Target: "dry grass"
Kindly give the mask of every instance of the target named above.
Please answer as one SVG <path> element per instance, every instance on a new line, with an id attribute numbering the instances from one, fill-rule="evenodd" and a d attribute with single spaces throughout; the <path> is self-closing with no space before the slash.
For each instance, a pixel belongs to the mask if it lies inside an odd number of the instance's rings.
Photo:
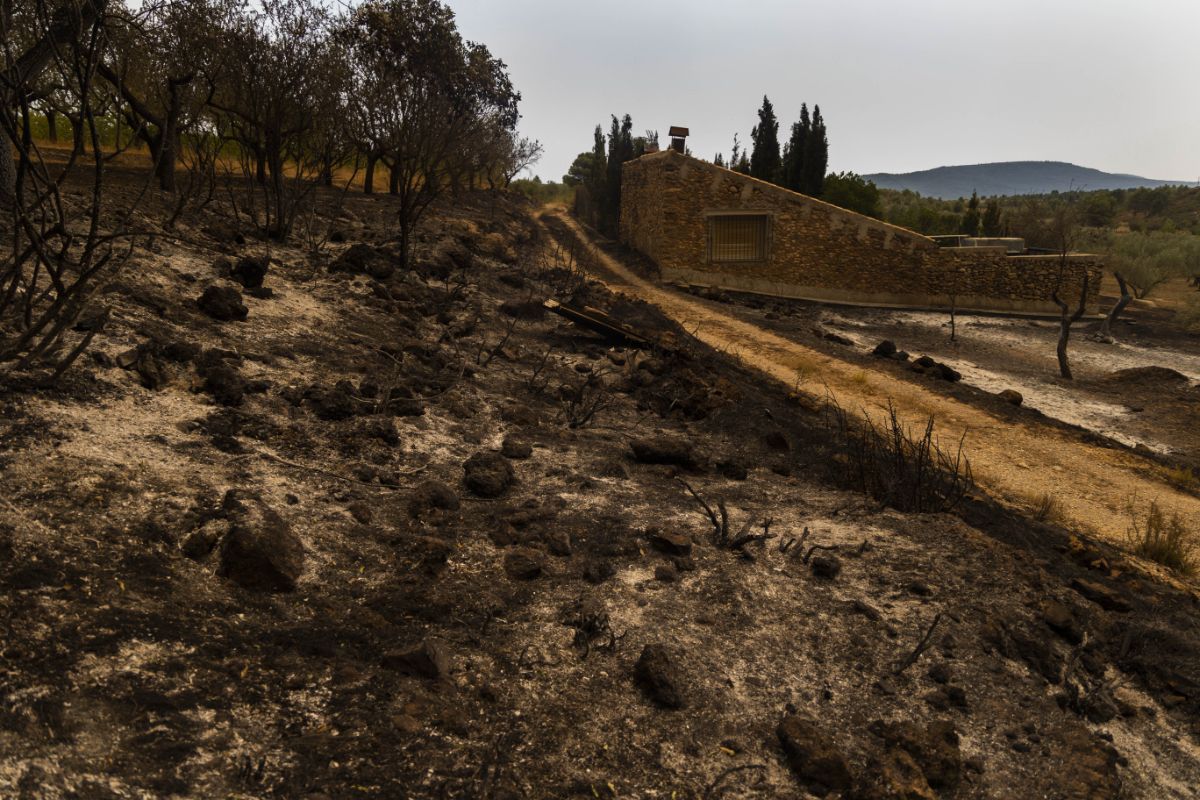
<path id="1" fill-rule="evenodd" d="M 1034 502 L 1034 508 L 1033 515 L 1036 520 L 1040 522 L 1051 523 L 1057 522 L 1062 519 L 1063 509 L 1058 497 L 1048 491 L 1038 497 Z"/>
<path id="2" fill-rule="evenodd" d="M 1135 554 L 1158 563 L 1181 575 L 1188 576 L 1194 575 L 1200 568 L 1200 555 L 1197 551 L 1200 540 L 1195 530 L 1191 529 L 1178 514 L 1164 512 L 1156 501 L 1151 501 L 1145 512 L 1140 514 L 1132 502 L 1129 507 L 1130 523 L 1128 534 L 1131 548 Z"/>

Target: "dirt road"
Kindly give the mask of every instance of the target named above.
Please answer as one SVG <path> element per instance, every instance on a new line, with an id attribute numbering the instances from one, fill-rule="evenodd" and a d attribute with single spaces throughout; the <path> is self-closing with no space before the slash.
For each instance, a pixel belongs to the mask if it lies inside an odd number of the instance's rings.
<path id="1" fill-rule="evenodd" d="M 1027 508 L 1046 492 L 1056 497 L 1064 523 L 1119 543 L 1126 542 L 1131 497 L 1142 508 L 1155 498 L 1165 510 L 1177 512 L 1193 525 L 1200 525 L 1200 501 L 1148 475 L 1147 463 L 1131 453 L 1090 445 L 1045 425 L 1014 423 L 878 371 L 841 361 L 640 278 L 618 261 L 597 249 L 596 256 L 616 280 L 603 276 L 609 288 L 652 302 L 710 346 L 730 352 L 749 365 L 785 383 L 818 395 L 827 392 L 844 408 L 878 415 L 890 397 L 905 421 L 920 426 L 932 414 L 941 442 L 956 441 L 966 433 L 965 449 L 978 483 L 999 499 Z M 590 236 L 569 215 L 551 210 L 586 241 Z"/>

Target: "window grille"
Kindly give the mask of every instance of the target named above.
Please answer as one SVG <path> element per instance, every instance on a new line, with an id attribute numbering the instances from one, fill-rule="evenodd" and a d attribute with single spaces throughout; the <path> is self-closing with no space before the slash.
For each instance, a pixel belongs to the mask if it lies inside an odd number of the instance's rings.
<path id="1" fill-rule="evenodd" d="M 724 262 L 746 262 L 765 261 L 767 256 L 768 230 L 768 217 L 764 215 L 731 215 L 709 217 L 709 261 L 717 263 Z"/>

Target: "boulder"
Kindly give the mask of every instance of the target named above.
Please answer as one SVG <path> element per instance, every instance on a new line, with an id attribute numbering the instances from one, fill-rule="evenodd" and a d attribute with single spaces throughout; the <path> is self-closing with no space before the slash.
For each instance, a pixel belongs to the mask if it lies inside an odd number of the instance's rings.
<path id="1" fill-rule="evenodd" d="M 491 498 L 499 496 L 505 492 L 513 481 L 515 475 L 512 465 L 499 453 L 480 451 L 471 456 L 464 464 L 464 483 L 471 492 L 479 496 Z"/>
<path id="2" fill-rule="evenodd" d="M 544 567 L 544 560 L 541 552 L 531 548 L 520 547 L 514 549 L 507 554 L 504 560 L 504 569 L 509 578 L 515 580 L 534 580 L 542 574 Z"/>
<path id="3" fill-rule="evenodd" d="M 629 443 L 635 460 L 641 463 L 671 465 L 694 469 L 699 463 L 691 443 L 681 439 L 665 436 L 656 436 L 634 439 Z"/>
<path id="4" fill-rule="evenodd" d="M 818 727 L 815 721 L 797 714 L 791 714 L 784 718 L 777 727 L 776 733 L 789 765 L 797 778 L 816 794 L 821 795 L 833 792 L 845 794 L 850 788 L 852 781 L 849 765 L 844 755 L 830 744 L 830 737 Z"/>
<path id="5" fill-rule="evenodd" d="M 414 488 L 408 499 L 408 511 L 411 516 L 418 517 L 425 511 L 429 509 L 438 509 L 450 511 L 458 511 L 461 503 L 458 494 L 448 485 L 442 482 L 434 480 L 426 480 Z"/>
<path id="6" fill-rule="evenodd" d="M 950 794 L 959 785 L 962 769 L 962 759 L 959 747 L 959 737 L 952 723 L 947 721 L 933 721 L 924 726 L 911 721 L 885 722 L 876 719 L 868 728 L 872 733 L 882 738 L 889 749 L 901 749 L 916 762 L 931 788 Z"/>
<path id="7" fill-rule="evenodd" d="M 230 277 L 247 289 L 256 289 L 262 287 L 269 268 L 269 260 L 265 257 L 245 257 L 240 259 L 230 272 Z"/>
<path id="8" fill-rule="evenodd" d="M 342 253 L 329 267 L 331 272 L 341 272 L 351 274 L 366 274 L 375 279 L 382 280 L 391 276 L 394 272 L 393 266 L 372 247 L 364 243 L 355 243 Z"/>
<path id="9" fill-rule="evenodd" d="M 305 556 L 303 544 L 280 515 L 259 501 L 254 501 L 234 515 L 230 530 L 222 542 L 218 574 L 247 589 L 263 591 L 292 591 L 304 568 Z"/>
<path id="10" fill-rule="evenodd" d="M 842 567 L 839 559 L 832 555 L 818 555 L 813 557 L 810 563 L 810 568 L 813 575 L 820 578 L 831 579 L 836 578 L 840 572 Z"/>
<path id="11" fill-rule="evenodd" d="M 203 381 L 202 390 L 207 393 L 218 403 L 225 406 L 238 406 L 242 404 L 247 388 L 246 382 L 237 369 L 233 366 L 223 361 L 219 361 L 211 366 L 204 368 L 202 372 Z"/>
<path id="12" fill-rule="evenodd" d="M 686 704 L 682 675 L 674 659 L 665 646 L 658 644 L 649 644 L 644 647 L 634 669 L 634 676 L 637 683 L 652 701 L 663 707 L 670 709 L 682 709 Z"/>
<path id="13" fill-rule="evenodd" d="M 448 651 L 442 643 L 435 639 L 425 639 L 415 646 L 410 648 L 390 651 L 384 654 L 382 661 L 384 667 L 409 675 L 436 680 L 448 675 L 450 668 L 450 659 Z"/>
<path id="14" fill-rule="evenodd" d="M 1011 389 L 1005 389 L 996 394 L 998 398 L 1014 406 L 1020 406 L 1023 402 L 1023 395 L 1018 391 Z"/>
<path id="15" fill-rule="evenodd" d="M 504 457 L 517 460 L 529 458 L 532 454 L 532 445 L 527 441 L 510 435 L 505 437 L 502 443 L 501 453 Z"/>
<path id="16" fill-rule="evenodd" d="M 241 291 L 233 287 L 213 285 L 206 288 L 197 302 L 200 310 L 208 316 L 219 321 L 245 320 L 248 314 L 248 309 L 243 303 Z"/>
<path id="17" fill-rule="evenodd" d="M 693 547 L 692 538 L 686 534 L 675 531 L 665 531 L 655 528 L 651 528 L 646 531 L 647 537 L 652 545 L 659 551 L 672 556 L 686 556 L 691 554 Z"/>
<path id="18" fill-rule="evenodd" d="M 890 358 L 897 353 L 897 347 L 894 342 L 887 340 L 883 340 L 872 351 L 873 355 L 883 358 Z"/>

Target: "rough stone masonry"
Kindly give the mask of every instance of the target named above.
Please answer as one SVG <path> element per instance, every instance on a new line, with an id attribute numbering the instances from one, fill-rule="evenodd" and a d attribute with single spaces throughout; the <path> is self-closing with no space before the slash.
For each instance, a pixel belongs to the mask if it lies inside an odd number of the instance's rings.
<path id="1" fill-rule="evenodd" d="M 931 238 L 670 150 L 644 155 L 623 165 L 620 240 L 655 261 L 664 280 L 786 297 L 867 305 L 1035 313 L 1059 313 L 1051 297 L 1057 287 L 1061 298 L 1074 306 L 1087 273 L 1087 308 L 1096 311 L 1102 275 L 1101 259 L 1092 255 L 1008 255 L 1002 247 L 940 248 Z M 717 262 L 711 256 L 710 231 L 713 220 L 738 216 L 766 217 L 765 250 L 756 260 Z"/>

